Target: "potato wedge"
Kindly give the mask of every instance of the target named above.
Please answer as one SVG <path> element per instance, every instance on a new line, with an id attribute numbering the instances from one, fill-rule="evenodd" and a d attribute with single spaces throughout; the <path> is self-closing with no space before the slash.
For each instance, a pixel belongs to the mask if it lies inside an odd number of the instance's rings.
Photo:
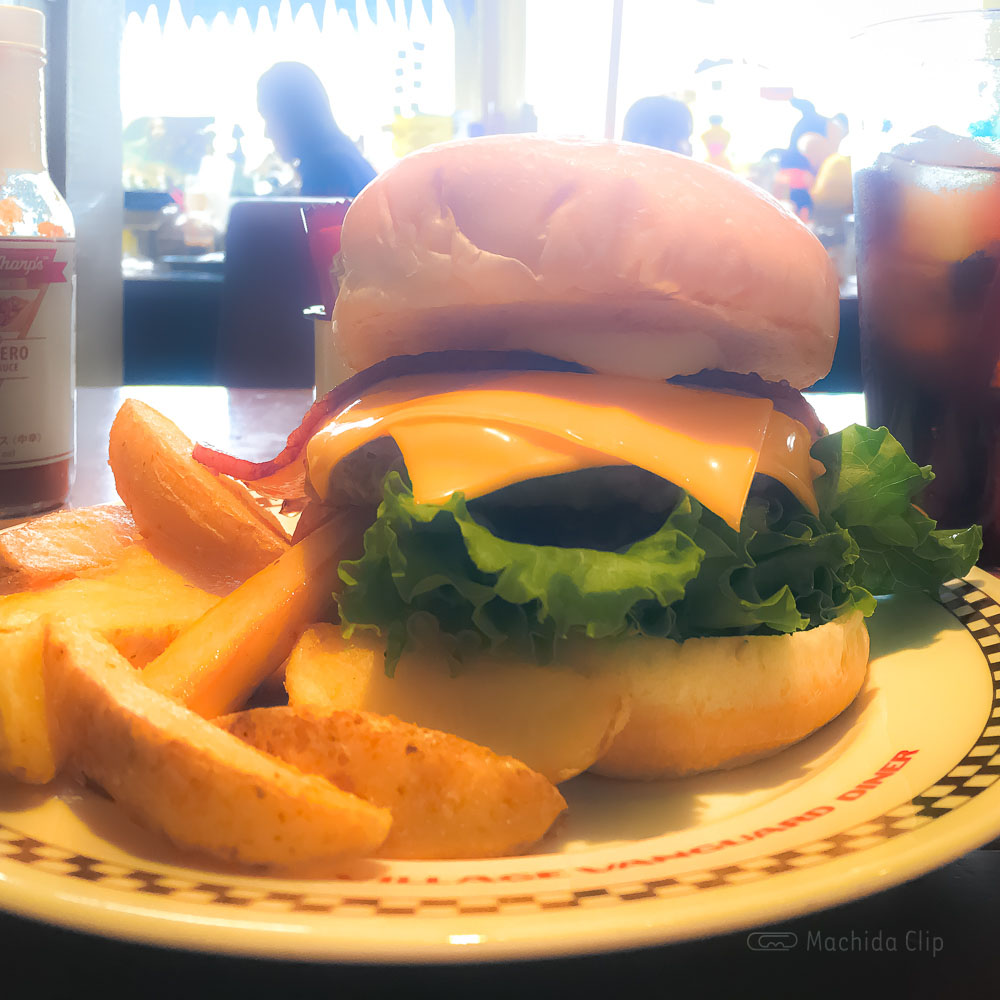
<path id="1" fill-rule="evenodd" d="M 388 858 L 437 859 L 504 856 L 539 840 L 567 805 L 555 786 L 524 764 L 452 735 L 426 729 L 393 718 L 358 712 L 336 712 L 326 716 L 300 715 L 288 707 L 252 709 L 217 720 L 218 724 L 252 745 L 308 773 L 319 774 L 340 787 L 392 812 L 393 825 L 377 854 Z"/>
<path id="2" fill-rule="evenodd" d="M 118 804 L 142 824 L 160 831 L 180 846 L 204 851 L 222 859 L 289 869 L 317 861 L 370 855 L 384 841 L 392 821 L 389 813 L 314 775 L 306 775 L 259 751 L 146 686 L 141 676 L 99 636 L 57 623 L 48 629 L 45 656 L 45 680 L 52 713 L 69 743 L 68 769 L 99 784 Z"/>
<path id="3" fill-rule="evenodd" d="M 10 631 L 0 631 L 0 658 L 4 667 L 0 671 L 0 771 L 26 783 L 41 784 L 51 781 L 60 769 L 63 758 L 63 747 L 50 723 L 47 707 L 43 670 L 44 623 L 40 619 L 24 627 Z"/>
<path id="4" fill-rule="evenodd" d="M 9 593 L 43 587 L 115 561 L 127 547 L 139 541 L 141 536 L 128 509 L 122 505 L 108 504 L 72 510 L 59 510 L 0 532 L 0 593 Z"/>
<path id="5" fill-rule="evenodd" d="M 122 405 L 113 423 L 110 436 L 109 457 L 118 493 L 132 512 L 136 525 L 158 554 L 170 552 L 197 571 L 213 573 L 237 583 L 247 579 L 289 548 L 284 532 L 271 526 L 247 505 L 255 503 L 247 491 L 245 497 L 192 458 L 192 443 L 171 421 L 146 404 L 130 399 Z"/>
<path id="6" fill-rule="evenodd" d="M 0 597 L 0 770 L 30 784 L 50 782 L 59 769 L 60 749 L 47 713 L 43 675 L 43 620 L 67 619 L 100 633 L 135 666 L 142 666 L 164 650 L 178 633 L 212 606 L 218 599 L 198 589 L 160 563 L 139 544 L 126 549 L 117 563 L 75 580 L 61 582 L 47 589 Z"/>
<path id="7" fill-rule="evenodd" d="M 290 540 L 289 531 L 271 508 L 262 504 L 251 490 L 242 481 L 220 473 L 215 477 L 219 484 L 233 494 L 241 505 L 247 510 L 249 514 L 258 519 L 269 529 L 285 540 Z"/>
<path id="8" fill-rule="evenodd" d="M 217 602 L 218 598 L 201 590 L 161 563 L 141 545 L 128 548 L 116 563 L 44 589 L 0 597 L 0 630 L 11 631 L 24 627 L 46 615 L 73 621 L 83 627 L 97 631 L 112 643 L 133 665 L 142 666 L 163 651 L 183 629 L 196 620 Z"/>
<path id="9" fill-rule="evenodd" d="M 164 652 L 147 666 L 143 677 L 151 687 L 174 698 L 205 717 L 210 718 L 237 710 L 264 679 L 282 664 L 304 627 L 318 619 L 331 604 L 340 560 L 345 554 L 344 546 L 354 546 L 361 534 L 351 514 L 343 514 L 323 525 L 223 599 L 204 616 L 184 631 Z"/>
<path id="10" fill-rule="evenodd" d="M 405 654 L 391 679 L 384 674 L 382 643 L 359 632 L 347 642 L 338 627 L 320 624 L 306 630 L 287 661 L 285 682 L 291 707 L 321 715 L 336 710 L 359 710 L 395 716 L 428 728 L 451 733 L 523 762 L 556 784 L 583 771 L 600 758 L 627 720 L 630 703 L 621 680 L 600 673 L 584 674 L 564 665 L 540 667 L 513 660 L 485 659 L 466 665 L 453 677 L 443 657 Z"/>

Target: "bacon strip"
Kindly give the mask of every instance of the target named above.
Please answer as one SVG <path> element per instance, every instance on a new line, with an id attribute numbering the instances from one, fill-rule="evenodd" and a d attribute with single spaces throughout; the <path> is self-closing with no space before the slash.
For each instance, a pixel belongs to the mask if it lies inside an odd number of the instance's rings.
<path id="1" fill-rule="evenodd" d="M 390 358 L 354 375 L 312 404 L 299 426 L 292 431 L 283 450 L 273 459 L 260 463 L 234 457 L 200 443 L 194 445 L 193 458 L 212 470 L 241 480 L 261 494 L 278 499 L 293 499 L 305 496 L 305 448 L 311 438 L 327 421 L 381 382 L 409 375 L 499 370 L 516 371 L 588 371 L 584 366 L 525 351 L 460 351 L 456 350 Z"/>
<path id="2" fill-rule="evenodd" d="M 262 462 L 254 462 L 231 456 L 200 443 L 195 443 L 192 454 L 195 460 L 215 471 L 243 481 L 259 492 L 270 497 L 288 499 L 304 495 L 305 479 L 304 451 L 308 441 L 335 411 L 336 403 L 331 398 L 336 392 L 336 388 L 325 396 L 313 403 L 298 426 L 289 434 L 285 447 L 274 459 Z"/>

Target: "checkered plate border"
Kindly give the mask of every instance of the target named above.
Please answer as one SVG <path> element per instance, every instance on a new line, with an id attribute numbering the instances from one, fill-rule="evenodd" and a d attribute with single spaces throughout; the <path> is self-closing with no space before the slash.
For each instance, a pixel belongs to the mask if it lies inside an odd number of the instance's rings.
<path id="1" fill-rule="evenodd" d="M 232 910 L 303 914 L 354 914 L 380 917 L 520 913 L 605 905 L 619 905 L 635 901 L 676 897 L 754 882 L 824 863 L 869 849 L 931 823 L 965 805 L 1000 778 L 1000 604 L 964 580 L 953 582 L 940 589 L 941 604 L 972 634 L 988 663 L 993 685 L 991 712 L 982 732 L 967 754 L 932 786 L 876 818 L 823 839 L 789 850 L 747 859 L 734 864 L 689 871 L 669 877 L 638 881 L 620 874 L 621 882 L 588 889 L 497 894 L 476 885 L 474 895 L 458 893 L 452 896 L 402 899 L 324 890 L 330 882 L 318 883 L 316 892 L 274 891 L 259 887 L 261 879 L 244 882 L 227 877 L 211 880 L 164 871 L 136 868 L 87 856 L 34 838 L 0 823 L 0 866 L 22 865 L 71 879 L 100 884 L 102 889 L 170 898 L 171 902 L 202 904 Z"/>

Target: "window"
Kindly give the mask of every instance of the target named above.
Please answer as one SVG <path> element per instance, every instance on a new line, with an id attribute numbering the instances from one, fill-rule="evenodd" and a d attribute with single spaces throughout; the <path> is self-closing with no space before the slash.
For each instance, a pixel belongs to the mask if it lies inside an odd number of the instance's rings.
<path id="1" fill-rule="evenodd" d="M 412 147 L 452 137 L 455 125 L 455 44 L 453 20 L 443 0 L 431 0 L 431 17 L 420 0 L 410 5 L 409 18 L 402 2 L 391 11 L 386 0 L 379 0 L 374 20 L 365 2 L 356 3 L 354 23 L 349 12 L 333 1 L 277 6 L 246 3 L 228 14 L 221 9 L 214 17 L 186 16 L 182 3 L 172 0 L 169 5 L 134 3 L 125 25 L 121 49 L 121 98 L 123 129 L 123 175 L 126 190 L 174 191 L 177 198 L 193 201 L 221 228 L 231 195 L 290 193 L 295 189 L 292 167 L 278 161 L 257 110 L 257 80 L 276 61 L 299 61 L 313 68 L 326 88 L 337 123 L 377 169 L 383 169 Z"/>

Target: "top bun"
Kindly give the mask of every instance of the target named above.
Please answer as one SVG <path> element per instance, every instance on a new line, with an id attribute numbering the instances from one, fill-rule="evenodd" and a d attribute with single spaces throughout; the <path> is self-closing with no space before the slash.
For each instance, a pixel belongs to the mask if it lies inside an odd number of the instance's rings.
<path id="1" fill-rule="evenodd" d="M 357 371 L 392 356 L 453 349 L 526 349 L 580 363 L 601 372 L 663 379 L 712 367 L 806 387 L 829 372 L 836 344 L 839 314 L 838 279 L 827 253 L 807 228 L 765 193 L 721 169 L 658 149 L 631 143 L 568 141 L 520 135 L 494 136 L 430 147 L 408 156 L 371 182 L 351 205 L 342 227 L 343 274 L 333 315 L 343 359 Z"/>

